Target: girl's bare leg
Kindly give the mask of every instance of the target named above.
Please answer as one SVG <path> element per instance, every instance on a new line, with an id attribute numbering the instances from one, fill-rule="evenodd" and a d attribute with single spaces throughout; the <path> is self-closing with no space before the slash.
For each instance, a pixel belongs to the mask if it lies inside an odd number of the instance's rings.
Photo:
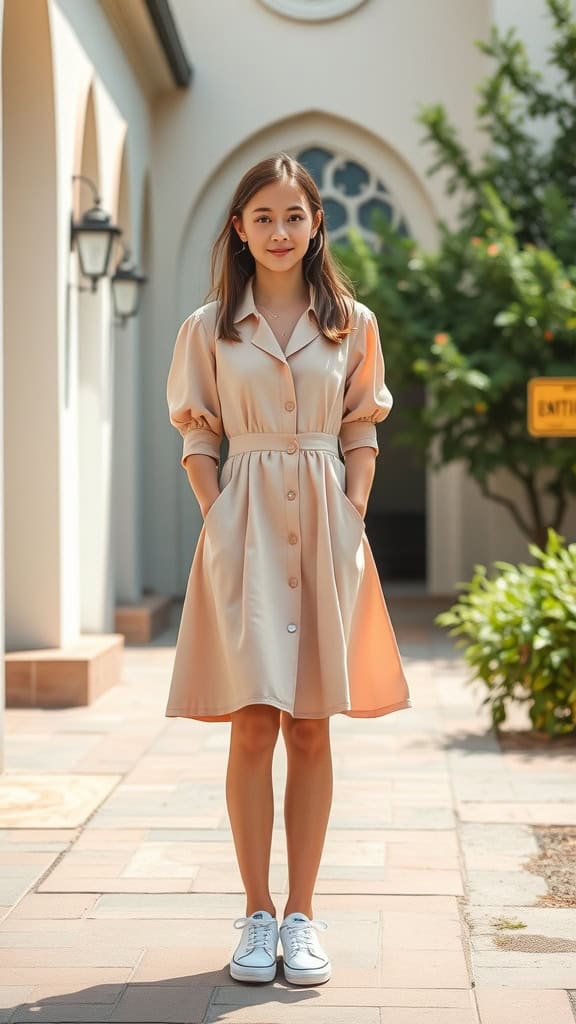
<path id="1" fill-rule="evenodd" d="M 275 916 L 276 912 L 269 889 L 269 867 L 274 814 L 272 775 L 272 762 L 280 725 L 280 710 L 266 705 L 250 705 L 233 713 L 232 718 L 230 746 L 226 780 L 226 798 L 239 868 L 246 893 L 246 917 L 258 910 L 266 910 Z"/>
<path id="2" fill-rule="evenodd" d="M 322 853 L 332 800 L 333 780 L 329 724 L 329 718 L 315 719 L 297 719 L 282 711 L 281 726 L 287 752 L 287 778 L 284 809 L 287 844 L 289 879 L 289 892 L 284 917 L 297 910 L 313 918 L 312 898 Z"/>

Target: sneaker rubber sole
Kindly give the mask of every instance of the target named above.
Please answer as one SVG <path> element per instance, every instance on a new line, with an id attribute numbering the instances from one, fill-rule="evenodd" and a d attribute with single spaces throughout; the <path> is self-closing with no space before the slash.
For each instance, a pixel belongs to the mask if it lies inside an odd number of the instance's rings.
<path id="1" fill-rule="evenodd" d="M 288 967 L 284 962 L 284 975 L 286 980 L 292 984 L 303 985 L 312 985 L 324 983 L 331 978 L 331 966 L 329 965 L 321 969 L 296 969 Z"/>
<path id="2" fill-rule="evenodd" d="M 275 979 L 277 969 L 277 961 L 270 966 L 262 967 L 257 967 L 237 964 L 233 959 L 230 963 L 230 974 L 235 980 L 257 982 L 269 982 Z"/>

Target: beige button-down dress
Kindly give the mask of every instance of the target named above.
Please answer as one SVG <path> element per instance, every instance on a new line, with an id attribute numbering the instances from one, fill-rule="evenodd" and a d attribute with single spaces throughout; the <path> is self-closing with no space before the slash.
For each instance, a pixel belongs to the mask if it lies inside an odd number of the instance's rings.
<path id="1" fill-rule="evenodd" d="M 411 706 L 408 687 L 362 516 L 345 494 L 345 465 L 339 454 L 366 444 L 378 450 L 375 423 L 386 418 L 394 401 L 385 383 L 384 364 L 376 318 L 366 305 L 355 301 L 354 330 L 340 345 L 322 336 L 314 309 L 315 291 L 310 287 L 310 305 L 296 325 L 284 352 L 254 301 L 251 278 L 235 316 L 242 343 L 215 338 L 216 302 L 209 302 L 190 315 L 179 329 L 166 383 L 170 421 L 183 437 L 182 463 L 191 452 L 220 457 L 220 444 L 225 433 L 230 447 L 220 473 L 220 493 L 207 512 L 192 560 L 177 639 L 172 677 L 165 715 L 209 721 L 230 721 L 234 711 L 250 704 L 268 704 L 298 717 L 317 718 L 343 713 L 353 717 L 377 717 Z"/>

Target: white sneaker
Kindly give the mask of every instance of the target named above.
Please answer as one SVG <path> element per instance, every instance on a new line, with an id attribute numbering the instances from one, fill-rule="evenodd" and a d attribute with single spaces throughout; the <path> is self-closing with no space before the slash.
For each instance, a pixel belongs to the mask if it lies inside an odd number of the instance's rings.
<path id="1" fill-rule="evenodd" d="M 276 917 L 263 910 L 255 912 L 250 916 L 237 919 L 234 923 L 235 928 L 243 928 L 242 936 L 230 962 L 230 974 L 235 980 L 262 982 L 268 982 L 274 979 L 277 967 L 278 924 Z"/>
<path id="2" fill-rule="evenodd" d="M 279 935 L 283 949 L 284 971 L 286 980 L 294 984 L 318 984 L 327 981 L 331 976 L 331 962 L 323 950 L 315 930 L 328 928 L 326 921 L 311 920 L 304 913 L 293 912 L 285 918 L 279 930 Z"/>

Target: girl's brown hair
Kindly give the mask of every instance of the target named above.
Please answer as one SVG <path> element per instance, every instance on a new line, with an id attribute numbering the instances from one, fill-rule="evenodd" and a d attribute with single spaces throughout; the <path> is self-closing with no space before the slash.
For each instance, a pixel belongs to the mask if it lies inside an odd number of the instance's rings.
<path id="1" fill-rule="evenodd" d="M 284 152 L 279 152 L 253 166 L 242 177 L 233 196 L 225 219 L 225 223 L 213 246 L 211 257 L 211 288 L 206 300 L 216 299 L 219 303 L 215 332 L 225 340 L 242 341 L 233 321 L 237 306 L 242 297 L 248 280 L 255 270 L 255 260 L 247 247 L 243 247 L 232 221 L 233 216 L 241 217 L 245 207 L 257 191 L 267 185 L 287 178 L 303 192 L 307 199 L 313 216 L 322 208 L 322 200 L 314 179 L 300 163 Z M 340 343 L 352 329 L 352 303 L 355 296 L 352 282 L 337 265 L 328 248 L 324 215 L 303 259 L 303 271 L 305 280 L 316 288 L 316 311 L 323 336 L 336 343 Z"/>

